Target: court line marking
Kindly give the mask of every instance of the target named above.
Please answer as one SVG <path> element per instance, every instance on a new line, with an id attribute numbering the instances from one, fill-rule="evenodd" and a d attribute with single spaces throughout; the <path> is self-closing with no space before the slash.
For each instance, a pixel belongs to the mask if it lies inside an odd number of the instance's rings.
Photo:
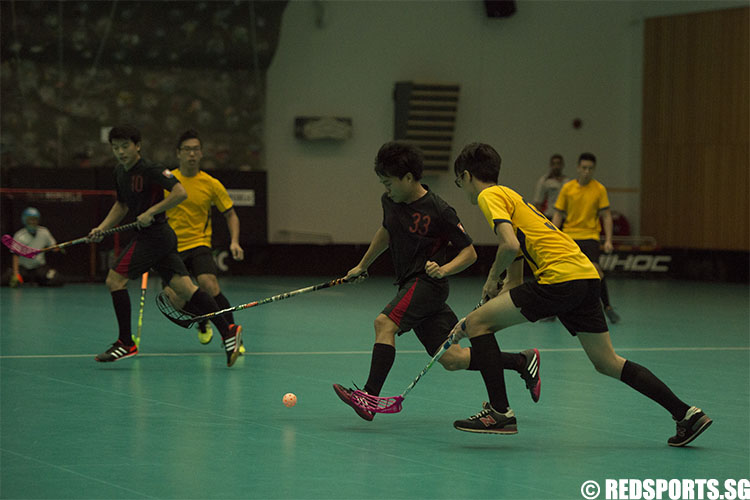
<path id="1" fill-rule="evenodd" d="M 11 370 L 19 373 L 23 373 L 30 377 L 35 377 L 54 381 L 63 384 L 86 388 L 95 391 L 163 405 L 195 413 L 200 413 L 224 419 L 229 421 L 247 424 L 283 432 L 284 425 L 271 424 L 246 416 L 235 416 L 204 409 L 192 407 L 159 399 L 141 396 L 61 379 L 38 373 L 25 372 L 21 370 Z M 374 449 L 369 446 L 364 446 L 335 440 L 306 432 L 300 431 L 298 435 L 314 441 L 322 441 L 327 444 L 334 443 L 338 445 L 366 452 L 370 454 L 378 454 L 391 458 L 439 470 L 428 474 L 443 474 L 455 472 L 455 467 L 441 463 L 433 463 L 426 461 L 427 457 L 416 459 L 390 452 Z M 0 447 L 0 450 L 9 452 L 21 457 L 82 476 L 86 476 L 66 467 L 53 464 L 6 449 Z M 551 497 L 554 492 L 545 490 L 538 486 L 524 484 L 512 481 L 507 482 L 512 485 L 536 492 L 544 492 L 547 497 Z M 486 480 L 494 478 L 494 476 L 488 476 L 486 472 L 478 472 L 470 470 L 460 472 L 465 476 Z M 102 480 L 92 477 L 94 480 L 108 484 Z M 331 454 L 331 447 L 327 447 L 326 452 Z M 149 498 L 154 498 L 146 495 Z"/>
<path id="2" fill-rule="evenodd" d="M 708 346 L 704 347 L 652 347 L 616 348 L 616 352 L 668 352 L 691 351 L 750 351 L 750 346 L 735 346 L 717 347 Z M 246 352 L 243 356 L 300 356 L 309 355 L 313 356 L 330 355 L 371 355 L 373 351 L 280 351 L 278 352 Z M 95 356 L 95 354 L 66 354 L 44 355 L 0 355 L 0 359 L 47 359 L 86 358 Z M 139 353 L 137 357 L 180 357 L 203 356 L 216 356 L 225 354 L 220 352 L 218 353 Z M 549 349 L 539 349 L 539 351 L 547 353 L 554 352 L 583 352 L 583 348 L 551 348 Z M 398 350 L 399 354 L 425 354 L 424 350 Z M 504 348 L 503 351 L 514 352 L 519 349 Z"/>
<path id="3" fill-rule="evenodd" d="M 124 486 L 117 484 L 86 474 L 76 471 L 69 467 L 55 464 L 19 453 L 15 451 L 5 448 L 0 448 L 0 451 L 14 455 L 22 459 L 33 462 L 74 475 L 81 477 L 85 479 L 103 484 L 119 490 L 121 490 L 139 495 L 146 498 L 156 498 L 146 493 L 128 488 Z"/>
<path id="4" fill-rule="evenodd" d="M 284 427 L 246 416 L 237 416 L 216 412 L 215 410 L 191 407 L 181 403 L 176 403 L 161 399 L 145 397 L 61 379 L 42 374 L 9 369 L 14 372 L 23 373 L 29 377 L 35 377 L 50 380 L 69 385 L 86 388 L 94 391 L 126 397 L 137 400 L 147 401 L 188 411 L 218 417 L 233 422 L 237 422 L 282 432 Z M 364 447 L 347 442 L 323 437 L 305 432 L 298 432 L 298 436 L 314 441 L 321 441 L 357 450 L 361 450 L 410 463 L 417 464 L 436 470 L 441 474 L 445 471 L 455 471 L 455 469 L 440 463 L 434 463 L 426 457 L 417 459 L 390 452 Z M 543 492 L 551 497 L 553 493 L 540 488 L 515 482 L 508 482 L 516 487 L 537 492 Z M 750 347 L 720 347 L 716 348 L 704 347 L 686 348 L 686 350 L 750 350 Z M 485 480 L 493 479 L 484 472 L 468 471 L 460 471 L 467 476 Z M 630 434 L 604 428 L 609 433 L 631 437 Z M 577 350 L 572 348 L 554 349 L 559 352 L 568 352 Z M 67 467 L 48 464 L 66 471 Z M 32 460 L 45 464 L 46 462 L 28 456 Z M 409 353 L 422 353 L 422 351 L 412 350 Z M 364 351 L 353 351 L 357 353 L 371 353 Z M 24 456 L 22 453 L 12 452 L 19 456 Z M 659 350 L 676 348 L 653 348 Z M 191 355 L 202 355 L 199 353 L 187 353 Z M 654 442 L 662 442 L 656 439 L 649 439 Z M 75 474 L 84 475 L 71 470 Z M 213 355 L 211 352 L 205 355 Z M 151 354 L 152 357 L 159 354 Z"/>

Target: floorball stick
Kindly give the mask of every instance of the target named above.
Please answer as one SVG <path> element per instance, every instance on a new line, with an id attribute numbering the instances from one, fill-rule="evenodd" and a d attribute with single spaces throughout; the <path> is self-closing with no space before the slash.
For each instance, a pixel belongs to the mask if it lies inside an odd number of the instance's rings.
<path id="1" fill-rule="evenodd" d="M 37 255 L 49 251 L 58 250 L 78 244 L 90 242 L 90 240 L 87 236 L 41 249 L 35 249 L 16 241 L 11 235 L 7 234 L 2 236 L 1 241 L 7 247 L 14 253 L 20 256 L 28 258 L 32 258 Z M 98 234 L 105 236 L 123 231 L 137 228 L 138 222 L 132 223 L 102 231 Z"/>
<path id="2" fill-rule="evenodd" d="M 219 316 L 227 313 L 241 310 L 266 304 L 293 297 L 299 295 L 335 286 L 344 283 L 352 282 L 368 277 L 364 274 L 350 280 L 346 280 L 346 278 L 340 278 L 326 282 L 277 295 L 260 300 L 228 308 L 207 314 L 201 315 L 197 315 L 177 308 L 173 305 L 164 291 L 160 292 L 156 299 L 157 305 L 160 311 L 169 319 L 175 323 L 185 328 L 190 328 L 193 324 Z"/>
<path id="3" fill-rule="evenodd" d="M 133 339 L 137 347 L 139 347 L 141 336 L 143 320 L 143 316 L 145 303 L 145 299 L 148 283 L 148 271 L 142 275 L 141 288 L 140 302 L 139 311 L 136 334 Z"/>

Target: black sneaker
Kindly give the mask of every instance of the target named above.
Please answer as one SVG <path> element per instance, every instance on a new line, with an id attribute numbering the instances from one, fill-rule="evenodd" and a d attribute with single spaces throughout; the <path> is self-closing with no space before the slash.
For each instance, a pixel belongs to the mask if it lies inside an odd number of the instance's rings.
<path id="1" fill-rule="evenodd" d="M 348 405 L 352 407 L 357 414 L 363 419 L 367 421 L 372 421 L 374 417 L 374 413 L 369 411 L 364 410 L 353 404 L 351 400 L 351 395 L 353 391 L 351 388 L 346 388 L 338 384 L 333 384 L 333 388 L 336 393 L 341 400 Z"/>
<path id="2" fill-rule="evenodd" d="M 610 323 L 615 324 L 620 322 L 621 318 L 619 314 L 610 306 L 606 308 L 605 307 L 604 311 Z"/>
<path id="3" fill-rule="evenodd" d="M 96 355 L 94 359 L 98 362 L 112 362 L 134 356 L 138 354 L 138 348 L 135 344 L 127 346 L 118 339 L 111 347 L 104 352 Z"/>
<path id="4" fill-rule="evenodd" d="M 479 433 L 510 434 L 517 434 L 517 421 L 514 412 L 510 408 L 505 414 L 495 411 L 488 402 L 484 402 L 482 411 L 468 419 L 455 421 L 453 425 L 457 429 L 463 431 Z"/>
<path id="5" fill-rule="evenodd" d="M 222 340 L 225 348 L 227 356 L 227 366 L 230 367 L 235 363 L 240 354 L 239 348 L 241 344 L 241 336 L 242 328 L 240 325 L 230 324 L 229 329 L 230 335 Z"/>
<path id="6" fill-rule="evenodd" d="M 521 372 L 521 378 L 525 381 L 527 389 L 530 391 L 531 398 L 535 403 L 539 401 L 541 388 L 540 373 L 540 356 L 539 351 L 535 348 L 520 352 L 526 358 L 526 362 L 525 366 Z"/>
<path id="7" fill-rule="evenodd" d="M 688 409 L 685 417 L 681 420 L 676 422 L 676 435 L 669 438 L 668 441 L 669 446 L 678 447 L 684 446 L 691 442 L 712 424 L 712 420 L 708 416 L 704 414 L 700 408 L 693 406 Z"/>

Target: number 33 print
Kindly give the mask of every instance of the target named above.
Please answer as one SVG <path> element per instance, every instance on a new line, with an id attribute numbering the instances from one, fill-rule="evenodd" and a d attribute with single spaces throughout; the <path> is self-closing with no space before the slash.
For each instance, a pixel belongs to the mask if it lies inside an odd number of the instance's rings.
<path id="1" fill-rule="evenodd" d="M 429 228 L 431 220 L 430 216 L 416 212 L 412 214 L 413 224 L 409 228 L 410 233 L 416 233 L 423 236 L 427 235 Z"/>

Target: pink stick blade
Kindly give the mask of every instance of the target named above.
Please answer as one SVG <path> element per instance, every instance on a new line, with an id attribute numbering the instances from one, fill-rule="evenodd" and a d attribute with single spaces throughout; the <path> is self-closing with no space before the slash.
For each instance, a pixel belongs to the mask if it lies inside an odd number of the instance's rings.
<path id="1" fill-rule="evenodd" d="M 370 395 L 360 390 L 355 390 L 351 396 L 351 402 L 358 407 L 364 410 L 376 413 L 397 413 L 401 411 L 403 398 L 402 396 L 381 397 Z"/>
<path id="2" fill-rule="evenodd" d="M 14 239 L 8 234 L 2 236 L 2 243 L 12 252 L 20 256 L 28 258 L 32 258 L 40 252 L 40 250 L 29 247 L 20 243 Z"/>

